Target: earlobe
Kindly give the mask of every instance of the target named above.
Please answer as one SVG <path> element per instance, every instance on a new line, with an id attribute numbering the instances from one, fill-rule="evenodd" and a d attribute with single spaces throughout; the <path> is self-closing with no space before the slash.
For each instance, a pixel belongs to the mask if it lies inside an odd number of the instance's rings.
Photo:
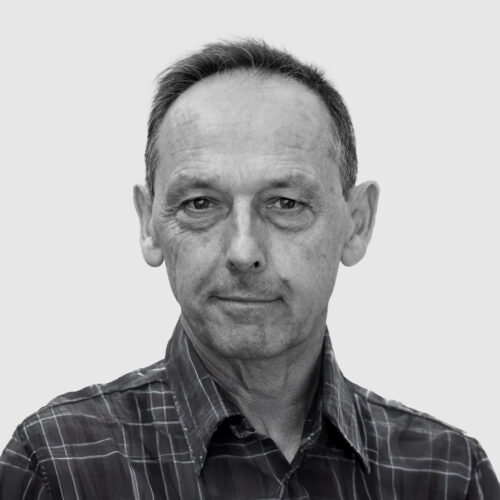
<path id="1" fill-rule="evenodd" d="M 163 255 L 161 249 L 156 245 L 151 237 L 145 239 L 141 239 L 141 246 L 143 257 L 147 264 L 152 267 L 156 267 L 160 266 L 163 262 Z"/>
<path id="2" fill-rule="evenodd" d="M 149 266 L 156 267 L 161 265 L 163 261 L 163 254 L 161 248 L 156 242 L 152 222 L 152 200 L 146 187 L 137 185 L 134 188 L 134 203 L 140 222 L 140 243 L 144 259 Z"/>
<path id="3" fill-rule="evenodd" d="M 348 200 L 351 219 L 351 233 L 342 251 L 341 258 L 341 262 L 348 267 L 359 262 L 365 254 L 373 232 L 374 227 L 379 195 L 379 187 L 376 182 L 370 181 L 354 187 Z"/>

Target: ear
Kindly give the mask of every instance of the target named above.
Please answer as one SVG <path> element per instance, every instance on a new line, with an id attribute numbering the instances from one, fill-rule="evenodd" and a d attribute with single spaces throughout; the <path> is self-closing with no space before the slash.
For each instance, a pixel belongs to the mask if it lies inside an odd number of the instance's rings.
<path id="1" fill-rule="evenodd" d="M 137 213 L 139 217 L 140 225 L 140 243 L 143 256 L 147 264 L 153 267 L 157 267 L 161 265 L 163 261 L 163 256 L 161 248 L 157 243 L 154 233 L 152 221 L 152 200 L 148 190 L 145 186 L 136 185 L 133 192 L 134 202 Z"/>
<path id="2" fill-rule="evenodd" d="M 366 252 L 373 230 L 377 208 L 379 195 L 379 187 L 376 182 L 370 181 L 354 187 L 349 195 L 348 204 L 350 212 L 351 222 L 351 233 L 342 251 L 341 260 L 344 265 L 349 266 L 356 264 L 362 259 Z"/>

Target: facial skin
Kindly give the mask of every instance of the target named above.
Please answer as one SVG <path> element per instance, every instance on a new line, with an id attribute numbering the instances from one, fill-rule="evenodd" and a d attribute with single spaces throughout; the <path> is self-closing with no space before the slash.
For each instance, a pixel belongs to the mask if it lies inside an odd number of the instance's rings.
<path id="1" fill-rule="evenodd" d="M 164 258 L 173 292 L 181 307 L 183 322 L 189 336 L 209 350 L 223 357 L 244 360 L 274 358 L 307 343 L 318 343 L 324 334 L 328 302 L 334 286 L 340 261 L 348 265 L 356 263 L 364 253 L 372 231 L 378 191 L 374 183 L 356 187 L 348 201 L 344 200 L 339 170 L 334 160 L 331 120 L 323 103 L 314 93 L 299 83 L 279 77 L 238 72 L 213 76 L 199 82 L 181 95 L 166 114 L 158 140 L 160 163 L 156 172 L 154 201 L 150 199 L 145 187 L 135 187 L 135 203 L 142 223 L 141 240 L 145 260 L 152 265 L 160 265 Z"/>

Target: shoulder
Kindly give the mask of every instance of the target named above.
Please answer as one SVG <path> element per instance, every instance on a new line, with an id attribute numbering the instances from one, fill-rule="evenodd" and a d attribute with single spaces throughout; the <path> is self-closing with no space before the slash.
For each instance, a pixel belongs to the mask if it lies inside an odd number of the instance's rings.
<path id="1" fill-rule="evenodd" d="M 427 460 L 427 467 L 434 468 L 439 464 L 445 468 L 450 467 L 456 469 L 456 473 L 465 477 L 470 478 L 470 472 L 486 456 L 478 441 L 463 431 L 428 414 L 409 407 L 397 401 L 386 399 L 375 393 L 348 381 L 354 396 L 369 450 L 373 452 L 371 456 L 374 461 L 396 462 L 400 459 L 408 466 L 420 464 L 420 468 Z"/>
<path id="2" fill-rule="evenodd" d="M 133 425 L 142 420 L 144 408 L 168 405 L 166 401 L 171 395 L 165 376 L 165 364 L 162 360 L 147 367 L 132 371 L 107 384 L 94 384 L 77 391 L 60 395 L 26 418 L 18 427 L 18 431 L 33 450 L 50 450 L 54 447 L 62 447 L 66 442 L 79 443 L 90 443 L 108 439 L 114 432 L 114 427 L 122 422 L 127 422 Z"/>
<path id="3" fill-rule="evenodd" d="M 414 424 L 435 429 L 441 429 L 464 434 L 460 429 L 444 422 L 433 416 L 424 412 L 409 407 L 398 401 L 387 399 L 370 390 L 359 386 L 351 381 L 347 381 L 354 395 L 359 408 L 360 405 L 366 407 L 368 411 L 372 414 L 374 418 L 383 420 L 386 424 L 391 422 L 391 418 L 398 418 L 413 422 Z"/>
<path id="4" fill-rule="evenodd" d="M 63 394 L 56 397 L 32 415 L 25 420 L 28 421 L 44 416 L 53 412 L 55 409 L 73 411 L 77 412 L 80 408 L 92 405 L 93 400 L 100 399 L 109 399 L 126 395 L 127 393 L 142 389 L 147 390 L 150 386 L 164 381 L 164 359 L 149 366 L 132 371 L 108 383 L 102 384 L 93 384 L 77 391 Z"/>

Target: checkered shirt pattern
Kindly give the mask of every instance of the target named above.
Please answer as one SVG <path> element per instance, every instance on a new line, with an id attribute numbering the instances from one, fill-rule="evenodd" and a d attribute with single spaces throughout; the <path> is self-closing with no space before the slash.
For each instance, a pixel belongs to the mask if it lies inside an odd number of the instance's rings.
<path id="1" fill-rule="evenodd" d="M 324 342 L 321 380 L 304 427 L 300 449 L 290 464 L 271 439 L 257 433 L 206 369 L 179 324 L 169 343 L 165 359 L 147 368 L 132 372 L 107 385 L 96 385 L 57 398 L 28 418 L 18 427 L 0 458 L 0 496 L 1 500 L 56 499 L 128 500 L 165 499 L 232 499 L 323 499 L 354 500 L 500 499 L 500 487 L 485 453 L 477 442 L 460 431 L 429 416 L 382 398 L 345 380 L 336 362 L 328 334 Z"/>

